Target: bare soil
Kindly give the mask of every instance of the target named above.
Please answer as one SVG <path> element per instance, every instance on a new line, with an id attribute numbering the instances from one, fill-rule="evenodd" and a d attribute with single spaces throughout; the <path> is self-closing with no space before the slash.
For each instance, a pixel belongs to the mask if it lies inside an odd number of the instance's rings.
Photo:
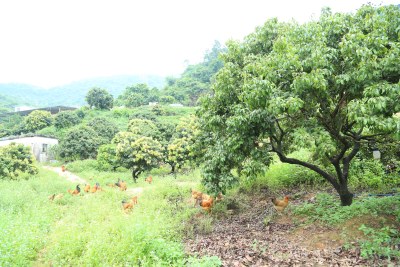
<path id="1" fill-rule="evenodd" d="M 198 230 L 190 237 L 185 240 L 185 247 L 188 254 L 200 256 L 218 256 L 222 261 L 224 266 L 388 266 L 386 260 L 369 262 L 361 258 L 359 249 L 344 250 L 343 245 L 350 240 L 356 238 L 357 233 L 352 230 L 357 229 L 361 222 L 350 221 L 341 228 L 330 228 L 317 225 L 296 226 L 290 212 L 278 215 L 273 215 L 269 222 L 263 222 L 265 218 L 271 217 L 272 205 L 269 201 L 269 196 L 254 196 L 241 204 L 240 210 L 234 211 L 229 215 L 219 218 L 217 214 L 206 214 L 200 210 L 191 222 L 199 225 L 211 215 L 214 219 L 214 227 L 208 234 Z M 293 201 L 290 205 L 297 205 Z"/>

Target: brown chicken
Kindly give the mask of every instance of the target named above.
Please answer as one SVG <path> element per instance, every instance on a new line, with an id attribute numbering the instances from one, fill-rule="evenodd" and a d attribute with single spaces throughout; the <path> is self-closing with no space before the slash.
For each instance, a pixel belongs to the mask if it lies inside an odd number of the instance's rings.
<path id="1" fill-rule="evenodd" d="M 86 184 L 84 188 L 84 192 L 88 193 L 89 192 L 91 187 L 90 188 L 90 184 Z"/>
<path id="2" fill-rule="evenodd" d="M 54 194 L 50 196 L 49 195 L 49 200 L 53 201 L 54 200 L 62 199 L 64 195 L 61 193 L 59 194 Z"/>
<path id="3" fill-rule="evenodd" d="M 274 208 L 279 212 L 283 212 L 284 210 L 288 205 L 289 201 L 289 197 L 287 196 L 285 196 L 284 199 L 280 200 L 279 200 L 274 197 L 275 198 L 271 198 L 272 203 L 274 204 Z"/>
<path id="4" fill-rule="evenodd" d="M 75 190 L 68 189 L 67 192 L 71 194 L 72 195 L 79 195 L 81 190 L 80 189 L 79 184 L 77 185 Z"/>
<path id="5" fill-rule="evenodd" d="M 137 196 L 134 196 L 128 201 L 123 200 L 122 202 L 122 206 L 125 211 L 127 211 L 133 209 L 134 205 L 136 205 L 138 203 L 137 198 Z"/>
<path id="6" fill-rule="evenodd" d="M 138 204 L 138 197 L 137 196 L 133 196 L 131 200 L 132 200 L 133 204 L 136 204 L 134 205 Z"/>
<path id="7" fill-rule="evenodd" d="M 198 191 L 192 189 L 192 198 L 194 199 L 195 203 L 194 202 L 194 207 L 202 200 L 203 194 L 202 192 Z"/>
<path id="8" fill-rule="evenodd" d="M 121 182 L 117 182 L 119 183 L 119 187 L 121 191 L 126 191 L 127 189 L 127 184 L 123 179 Z"/>
<path id="9" fill-rule="evenodd" d="M 131 210 L 132 209 L 134 205 L 132 201 L 127 201 L 123 200 L 122 202 L 122 206 L 125 211 Z"/>
<path id="10" fill-rule="evenodd" d="M 145 180 L 147 182 L 150 184 L 151 184 L 153 179 L 152 176 L 148 176 Z"/>
<path id="11" fill-rule="evenodd" d="M 200 202 L 200 205 L 205 211 L 210 212 L 211 212 L 211 209 L 213 205 L 213 198 L 211 197 L 207 198 L 203 198 Z"/>
<path id="12" fill-rule="evenodd" d="M 101 190 L 99 183 L 96 183 L 90 190 L 91 193 L 94 193 Z"/>

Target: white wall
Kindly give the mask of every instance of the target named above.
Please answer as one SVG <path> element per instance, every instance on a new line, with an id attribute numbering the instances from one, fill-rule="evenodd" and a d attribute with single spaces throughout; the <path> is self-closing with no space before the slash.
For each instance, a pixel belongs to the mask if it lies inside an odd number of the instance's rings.
<path id="1" fill-rule="evenodd" d="M 1 140 L 0 142 L 0 146 L 5 146 L 14 143 L 22 144 L 31 148 L 31 152 L 32 152 L 36 159 L 36 160 L 41 162 L 50 160 L 48 152 L 48 150 L 50 146 L 58 144 L 58 140 L 53 138 L 39 137 L 24 137 L 22 138 L 18 138 L 7 140 Z M 43 153 L 43 144 L 47 144 L 47 151 Z"/>

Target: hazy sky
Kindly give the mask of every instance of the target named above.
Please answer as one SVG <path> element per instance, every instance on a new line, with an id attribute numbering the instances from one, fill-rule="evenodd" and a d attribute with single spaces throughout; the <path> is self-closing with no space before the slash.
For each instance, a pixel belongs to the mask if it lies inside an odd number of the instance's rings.
<path id="1" fill-rule="evenodd" d="M 124 74 L 135 74 L 178 75 L 184 70 L 187 63 L 193 64 L 201 61 L 206 50 L 212 47 L 215 39 L 223 43 L 229 39 L 241 39 L 246 35 L 254 31 L 255 27 L 263 24 L 268 18 L 277 17 L 281 20 L 293 19 L 302 22 L 318 17 L 322 7 L 330 6 L 334 12 L 352 12 L 368 1 L 377 4 L 398 4 L 400 0 L 322 0 L 318 1 L 280 0 L 272 1 L 262 0 L 140 0 L 0 0 L 0 83 L 11 82 L 27 83 L 45 87 L 57 86 L 81 79 Z"/>

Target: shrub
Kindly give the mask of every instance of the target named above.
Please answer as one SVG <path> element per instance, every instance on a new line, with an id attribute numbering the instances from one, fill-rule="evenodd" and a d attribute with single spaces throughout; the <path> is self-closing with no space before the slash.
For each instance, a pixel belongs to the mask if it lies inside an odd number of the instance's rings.
<path id="1" fill-rule="evenodd" d="M 97 148 L 101 145 L 107 142 L 98 135 L 96 131 L 90 127 L 86 126 L 80 126 L 69 131 L 61 142 L 60 145 L 60 156 L 67 160 L 85 159 L 92 158 L 96 158 L 97 154 Z"/>
<path id="2" fill-rule="evenodd" d="M 42 129 L 52 124 L 52 117 L 50 112 L 41 110 L 35 110 L 25 117 L 23 122 L 25 131 L 30 132 L 34 132 L 38 130 Z"/>
<path id="3" fill-rule="evenodd" d="M 114 144 L 106 144 L 99 147 L 97 158 L 98 169 L 108 171 L 106 170 L 110 170 L 115 171 L 121 164 L 118 159 L 116 155 L 116 145 Z"/>
<path id="4" fill-rule="evenodd" d="M 57 129 L 66 128 L 73 126 L 79 123 L 80 123 L 80 119 L 76 113 L 71 111 L 66 111 L 58 113 L 55 117 L 55 120 L 54 125 Z"/>
<path id="5" fill-rule="evenodd" d="M 30 148 L 25 146 L 21 144 L 11 143 L 9 146 L 0 147 L 0 177 L 12 179 L 15 179 L 20 176 L 24 173 L 31 174 L 35 174 L 38 172 L 37 167 L 33 164 L 35 163 L 35 159 L 30 150 Z"/>
<path id="6" fill-rule="evenodd" d="M 117 125 L 103 118 L 101 118 L 97 117 L 87 123 L 87 127 L 88 126 L 95 130 L 95 131 L 100 137 L 105 139 L 109 143 L 118 131 L 118 129 Z"/>

